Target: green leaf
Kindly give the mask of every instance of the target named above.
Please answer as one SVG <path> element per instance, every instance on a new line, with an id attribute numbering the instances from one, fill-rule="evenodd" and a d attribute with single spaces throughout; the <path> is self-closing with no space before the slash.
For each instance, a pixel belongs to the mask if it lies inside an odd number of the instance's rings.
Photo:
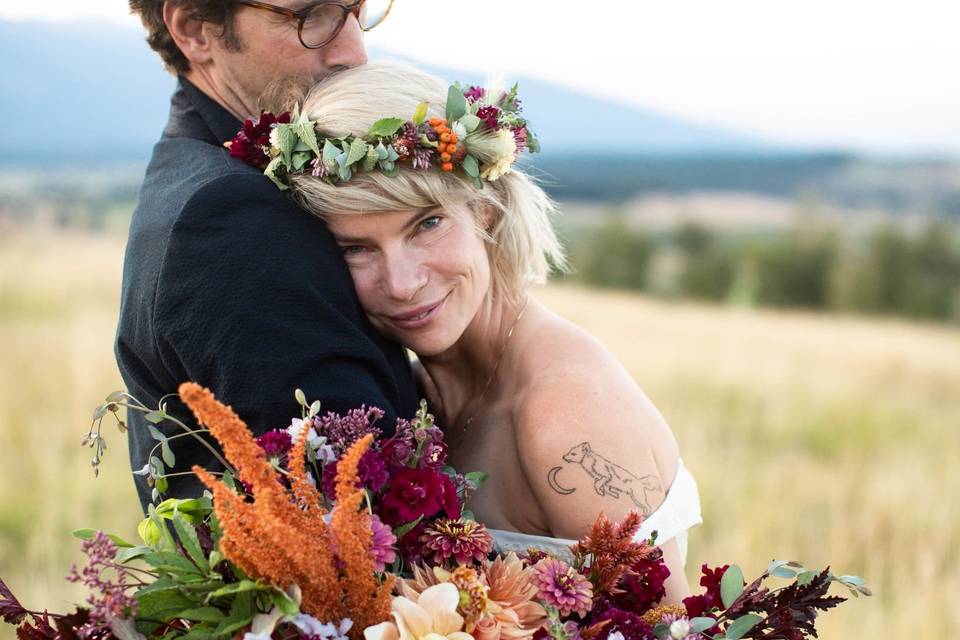
<path id="1" fill-rule="evenodd" d="M 464 477 L 473 484 L 478 487 L 482 485 L 489 478 L 489 474 L 480 471 L 468 472 Z"/>
<path id="2" fill-rule="evenodd" d="M 178 617 L 188 620 L 200 622 L 213 622 L 218 623 L 224 619 L 225 615 L 223 611 L 214 607 L 206 606 L 186 610 L 180 613 Z"/>
<path id="3" fill-rule="evenodd" d="M 317 156 L 321 155 L 315 130 L 314 123 L 310 121 L 297 122 L 296 128 L 296 132 L 300 140 Z"/>
<path id="4" fill-rule="evenodd" d="M 215 635 L 220 636 L 226 635 L 250 623 L 254 615 L 252 603 L 252 593 L 248 592 L 242 592 L 237 594 L 232 603 L 230 611 L 228 616 L 220 622 L 214 632 Z"/>
<path id="5" fill-rule="evenodd" d="M 253 591 L 268 591 L 273 589 L 273 586 L 258 583 L 250 580 L 241 580 L 240 582 L 232 583 L 212 592 L 207 595 L 207 600 L 228 595 Z"/>
<path id="6" fill-rule="evenodd" d="M 530 133 L 528 128 L 528 135 L 526 143 L 526 149 L 531 153 L 539 153 L 541 150 L 540 142 L 534 135 Z"/>
<path id="7" fill-rule="evenodd" d="M 298 172 L 302 170 L 312 158 L 309 151 L 297 151 L 292 156 L 292 161 L 291 166 L 293 171 Z"/>
<path id="8" fill-rule="evenodd" d="M 152 591 L 142 590 L 135 595 L 139 603 L 137 618 L 153 619 L 167 621 L 178 616 L 181 611 L 192 608 L 195 602 L 180 592 L 176 586 L 168 587 Z"/>
<path id="9" fill-rule="evenodd" d="M 156 477 L 155 484 L 155 489 L 160 493 L 165 493 L 168 489 L 168 481 L 166 477 Z"/>
<path id="10" fill-rule="evenodd" d="M 364 140 L 357 138 L 350 144 L 348 156 L 346 161 L 347 165 L 352 165 L 365 157 L 368 149 L 368 145 Z"/>
<path id="11" fill-rule="evenodd" d="M 669 626 L 665 624 L 661 623 L 654 626 L 653 630 L 654 636 L 660 640 L 664 640 L 669 634 Z"/>
<path id="12" fill-rule="evenodd" d="M 848 575 L 844 575 L 837 578 L 842 582 L 856 586 L 863 586 L 865 583 L 864 579 L 858 576 Z"/>
<path id="13" fill-rule="evenodd" d="M 98 530 L 87 528 L 73 530 L 72 535 L 77 538 L 84 540 L 88 540 L 92 539 Z M 123 548 L 128 548 L 135 546 L 120 537 L 113 534 L 106 534 L 109 539 L 118 547 Z"/>
<path id="14" fill-rule="evenodd" d="M 291 163 L 291 155 L 296 144 L 300 140 L 295 130 L 296 125 L 286 124 L 276 125 L 277 136 L 277 140 L 280 151 L 285 164 L 289 166 Z"/>
<path id="15" fill-rule="evenodd" d="M 475 157 L 469 154 L 464 156 L 461 165 L 468 176 L 475 178 L 479 177 L 479 164 Z"/>
<path id="16" fill-rule="evenodd" d="M 796 577 L 797 573 L 795 570 L 785 566 L 781 566 L 773 570 L 770 575 L 777 577 L 791 579 Z"/>
<path id="17" fill-rule="evenodd" d="M 459 121 L 464 127 L 468 133 L 474 132 L 479 126 L 482 121 L 479 117 L 468 113 L 459 119 Z"/>
<path id="18" fill-rule="evenodd" d="M 192 525 L 188 523 L 181 514 L 175 513 L 172 519 L 173 524 L 181 543 L 189 556 L 202 572 L 206 573 L 210 570 L 198 538 L 196 531 Z"/>
<path id="19" fill-rule="evenodd" d="M 418 125 L 422 124 L 425 120 L 427 115 L 429 103 L 425 101 L 419 104 L 416 109 L 413 115 L 412 119 L 414 123 Z"/>
<path id="20" fill-rule="evenodd" d="M 175 549 L 176 545 L 172 535 L 166 526 L 161 517 L 157 512 L 154 506 L 151 503 L 148 507 L 148 515 L 157 527 L 161 536 L 161 542 L 165 542 L 168 549 Z M 158 546 L 162 546 L 158 541 Z"/>
<path id="21" fill-rule="evenodd" d="M 270 179 L 279 190 L 284 191 L 288 189 L 287 185 L 276 175 L 277 170 L 283 167 L 282 158 L 279 156 L 272 158 L 264 170 L 264 175 Z"/>
<path id="22" fill-rule="evenodd" d="M 721 580 L 721 598 L 725 608 L 729 608 L 744 590 L 744 581 L 741 569 L 736 565 L 731 565 L 725 572 Z"/>
<path id="23" fill-rule="evenodd" d="M 295 398 L 298 403 L 302 406 L 306 407 L 307 404 L 305 394 L 301 389 L 297 388 L 295 391 Z M 324 152 L 326 153 L 327 148 L 333 146 L 328 139 L 325 142 Z"/>
<path id="24" fill-rule="evenodd" d="M 401 538 L 408 533 L 419 524 L 423 517 L 422 513 L 417 519 L 409 523 L 405 524 L 393 529 L 393 533 L 398 539 Z"/>
<path id="25" fill-rule="evenodd" d="M 120 402 L 124 399 L 126 395 L 125 391 L 121 390 L 111 392 L 105 399 L 105 402 L 109 403 L 113 403 Z"/>
<path id="26" fill-rule="evenodd" d="M 178 553 L 171 551 L 153 551 L 148 553 L 143 554 L 142 559 L 149 564 L 158 570 L 176 574 L 199 574 L 200 570 L 188 559 Z"/>
<path id="27" fill-rule="evenodd" d="M 813 571 L 804 571 L 798 575 L 796 581 L 799 586 L 804 586 L 810 583 L 817 574 L 819 572 Z"/>
<path id="28" fill-rule="evenodd" d="M 449 87 L 446 105 L 446 119 L 449 124 L 465 115 L 467 111 L 467 107 L 466 100 L 461 90 L 455 85 Z"/>
<path id="29" fill-rule="evenodd" d="M 145 415 L 145 419 L 153 424 L 157 424 L 165 420 L 166 416 L 164 412 L 160 411 L 151 411 Z"/>
<path id="30" fill-rule="evenodd" d="M 165 439 L 161 444 L 161 454 L 164 462 L 167 466 L 171 468 L 175 466 L 175 457 L 171 448 Z"/>
<path id="31" fill-rule="evenodd" d="M 738 640 L 742 637 L 755 626 L 762 621 L 761 617 L 754 614 L 747 614 L 738 618 L 727 628 L 725 636 L 726 640 Z"/>
<path id="32" fill-rule="evenodd" d="M 300 612 L 299 607 L 289 595 L 280 589 L 274 588 L 270 593 L 271 601 L 286 615 L 291 616 L 295 616 Z"/>
<path id="33" fill-rule="evenodd" d="M 700 633 L 712 627 L 716 624 L 716 619 L 709 617 L 696 617 L 689 620 L 690 626 L 691 626 L 690 631 L 693 634 Z"/>
<path id="34" fill-rule="evenodd" d="M 403 125 L 405 121 L 400 118 L 382 118 L 373 124 L 368 131 L 367 137 L 389 137 L 395 134 Z"/>
<path id="35" fill-rule="evenodd" d="M 162 433 L 152 424 L 147 424 L 148 430 L 152 437 L 159 442 L 163 442 L 167 440 L 167 436 Z"/>
<path id="36" fill-rule="evenodd" d="M 115 559 L 117 562 L 122 564 L 134 559 L 141 557 L 143 554 L 152 551 L 151 547 L 143 545 L 139 545 L 124 549 L 118 553 Z M 145 522 L 151 522 L 148 518 Z"/>

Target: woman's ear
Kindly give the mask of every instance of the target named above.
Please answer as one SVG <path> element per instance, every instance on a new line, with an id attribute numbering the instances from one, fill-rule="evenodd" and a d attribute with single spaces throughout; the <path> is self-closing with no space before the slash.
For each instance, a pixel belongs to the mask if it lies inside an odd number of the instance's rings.
<path id="1" fill-rule="evenodd" d="M 497 221 L 497 212 L 494 206 L 490 204 L 481 204 L 480 206 L 478 218 L 481 226 L 488 234 L 492 234 L 492 233 Z"/>
<path id="2" fill-rule="evenodd" d="M 211 55 L 212 38 L 204 27 L 204 22 L 196 16 L 187 3 L 179 3 L 165 2 L 163 8 L 163 18 L 169 32 L 177 46 L 192 65 L 202 65 L 210 61 Z"/>

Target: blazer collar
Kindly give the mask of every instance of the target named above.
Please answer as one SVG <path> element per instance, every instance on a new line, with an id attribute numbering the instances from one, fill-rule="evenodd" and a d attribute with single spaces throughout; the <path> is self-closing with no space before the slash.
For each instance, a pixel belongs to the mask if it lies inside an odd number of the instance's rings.
<path id="1" fill-rule="evenodd" d="M 171 107 L 169 119 L 164 131 L 164 137 L 186 137 L 200 140 L 218 146 L 232 139 L 243 124 L 223 107 L 205 94 L 183 76 L 178 76 L 178 87 L 171 99 Z"/>

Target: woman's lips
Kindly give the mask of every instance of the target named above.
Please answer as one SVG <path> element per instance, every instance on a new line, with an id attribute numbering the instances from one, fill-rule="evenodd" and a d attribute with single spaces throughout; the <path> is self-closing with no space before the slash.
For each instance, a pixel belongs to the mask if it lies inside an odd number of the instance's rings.
<path id="1" fill-rule="evenodd" d="M 449 294 L 438 302 L 420 307 L 405 313 L 389 316 L 390 321 L 398 327 L 405 329 L 415 329 L 424 326 L 433 320 L 442 311 L 449 296 Z"/>

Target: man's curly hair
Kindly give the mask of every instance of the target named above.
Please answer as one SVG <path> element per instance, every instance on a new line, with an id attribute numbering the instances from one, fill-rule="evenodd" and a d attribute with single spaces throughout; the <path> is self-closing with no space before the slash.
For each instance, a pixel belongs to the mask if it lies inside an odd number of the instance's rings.
<path id="1" fill-rule="evenodd" d="M 167 68 L 173 73 L 184 73 L 190 70 L 190 63 L 177 46 L 166 26 L 163 17 L 163 8 L 165 3 L 187 6 L 196 18 L 221 27 L 220 37 L 227 48 L 240 51 L 242 44 L 234 31 L 233 18 L 234 4 L 229 0 L 129 0 L 129 6 L 132 14 L 139 16 L 147 32 L 147 41 L 151 48 L 158 52 Z"/>

